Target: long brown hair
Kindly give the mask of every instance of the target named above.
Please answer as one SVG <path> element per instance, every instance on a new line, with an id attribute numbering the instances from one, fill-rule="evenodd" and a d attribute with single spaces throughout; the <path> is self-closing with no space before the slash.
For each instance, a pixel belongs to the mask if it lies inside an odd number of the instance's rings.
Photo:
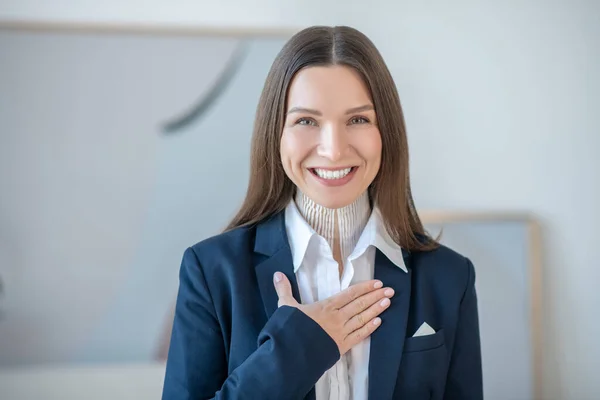
<path id="1" fill-rule="evenodd" d="M 280 158 L 280 142 L 284 124 L 287 94 L 290 83 L 297 72 L 304 68 L 312 66 L 344 65 L 354 69 L 361 75 L 369 90 L 373 101 L 382 142 L 382 153 L 380 170 L 369 188 L 370 201 L 379 208 L 390 236 L 402 247 L 408 250 L 428 250 L 437 247 L 437 242 L 426 233 L 415 208 L 410 188 L 408 146 L 403 113 L 394 81 L 379 52 L 371 41 L 358 30 L 346 26 L 331 27 L 315 26 L 303 30 L 293 36 L 284 46 L 276 58 L 268 74 L 257 108 L 251 147 L 251 172 L 246 197 L 238 213 L 228 225 L 227 230 L 242 226 L 254 224 L 284 210 L 293 197 L 295 186 L 285 173 Z"/>

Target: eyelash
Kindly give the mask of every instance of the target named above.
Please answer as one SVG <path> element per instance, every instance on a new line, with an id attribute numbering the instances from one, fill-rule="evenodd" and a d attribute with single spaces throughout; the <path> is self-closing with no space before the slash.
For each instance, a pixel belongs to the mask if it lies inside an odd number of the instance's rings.
<path id="1" fill-rule="evenodd" d="M 316 125 L 316 121 L 310 118 L 303 118 L 305 117 L 298 119 L 296 122 L 297 125 L 302 125 L 307 126 Z"/>
<path id="2" fill-rule="evenodd" d="M 359 123 L 368 123 L 370 122 L 368 118 L 360 116 L 355 116 L 350 119 L 350 121 L 355 120 L 360 120 L 364 121 Z"/>
<path id="3" fill-rule="evenodd" d="M 296 122 L 297 125 L 312 126 L 316 125 L 316 121 L 315 120 L 311 118 L 306 118 L 305 117 L 298 119 Z M 361 124 L 368 123 L 370 122 L 368 118 L 360 116 L 355 116 L 351 118 L 350 118 L 349 122 L 354 125 L 355 124 Z M 352 121 L 356 121 L 357 120 L 361 120 L 361 122 L 356 122 L 352 123 Z"/>

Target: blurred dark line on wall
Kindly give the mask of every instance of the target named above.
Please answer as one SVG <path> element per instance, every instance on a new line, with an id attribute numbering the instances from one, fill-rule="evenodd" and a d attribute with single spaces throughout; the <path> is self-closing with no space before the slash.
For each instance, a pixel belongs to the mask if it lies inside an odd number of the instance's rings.
<path id="1" fill-rule="evenodd" d="M 216 103 L 219 98 L 226 90 L 231 83 L 232 79 L 240 69 L 247 54 L 250 42 L 246 40 L 239 43 L 220 75 L 216 79 L 214 84 L 207 93 L 186 111 L 163 124 L 162 131 L 165 134 L 173 134 L 198 120 Z"/>

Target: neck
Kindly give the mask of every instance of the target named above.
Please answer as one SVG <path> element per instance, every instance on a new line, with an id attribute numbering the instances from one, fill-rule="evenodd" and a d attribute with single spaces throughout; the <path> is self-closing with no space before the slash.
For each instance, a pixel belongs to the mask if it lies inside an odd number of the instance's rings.
<path id="1" fill-rule="evenodd" d="M 332 209 L 321 206 L 316 203 L 301 192 L 297 191 L 295 198 L 296 205 L 304 218 L 315 231 L 318 234 L 327 240 L 332 250 L 335 259 L 343 265 L 343 261 L 348 257 L 355 247 L 368 220 L 371 212 L 367 190 L 353 202 L 349 205 L 338 209 Z"/>

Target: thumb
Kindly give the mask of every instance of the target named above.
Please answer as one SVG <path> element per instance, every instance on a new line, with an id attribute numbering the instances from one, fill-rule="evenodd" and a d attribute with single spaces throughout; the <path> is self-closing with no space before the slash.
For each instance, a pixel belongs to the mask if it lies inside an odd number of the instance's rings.
<path id="1" fill-rule="evenodd" d="M 285 274 L 277 271 L 274 275 L 274 285 L 279 299 L 278 303 L 278 307 L 285 305 L 291 306 L 295 306 L 299 303 L 294 299 L 292 292 L 291 285 Z"/>

